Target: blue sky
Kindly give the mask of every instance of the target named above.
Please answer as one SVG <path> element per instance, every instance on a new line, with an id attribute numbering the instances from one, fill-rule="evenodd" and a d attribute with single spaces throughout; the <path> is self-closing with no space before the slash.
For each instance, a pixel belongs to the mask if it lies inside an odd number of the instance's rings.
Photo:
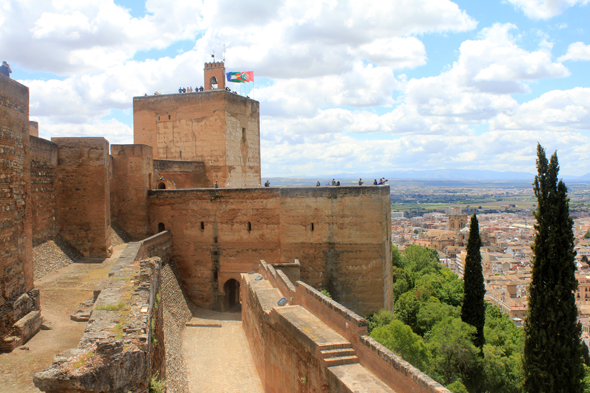
<path id="1" fill-rule="evenodd" d="M 259 0 L 245 1 L 217 0 L 138 1 L 12 0 L 0 4 L 0 52 L 13 68 L 13 77 L 30 87 L 32 118 L 40 122 L 41 136 L 104 136 L 112 143 L 133 143 L 132 96 L 175 91 L 181 86 L 202 85 L 202 67 L 213 51 L 221 59 L 225 43 L 227 71 L 254 71 L 256 82 L 241 88 L 261 103 L 261 139 L 263 176 L 287 176 L 414 169 L 476 169 L 534 172 L 536 143 L 540 142 L 550 152 L 558 150 L 562 175 L 582 175 L 590 171 L 590 79 L 587 72 L 590 59 L 590 0 L 526 0 L 480 1 L 418 0 L 411 1 Z"/>

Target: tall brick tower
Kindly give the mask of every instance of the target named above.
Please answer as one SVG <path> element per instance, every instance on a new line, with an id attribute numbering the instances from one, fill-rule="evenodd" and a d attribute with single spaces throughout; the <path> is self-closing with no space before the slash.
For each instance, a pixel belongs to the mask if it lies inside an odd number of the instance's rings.
<path id="1" fill-rule="evenodd" d="M 260 121 L 259 102 L 225 90 L 224 62 L 205 63 L 204 74 L 206 87 L 205 91 L 199 92 L 133 97 L 134 117 L 134 143 L 151 146 L 154 160 L 196 161 L 204 163 L 206 177 L 210 188 L 217 181 L 220 187 L 253 187 L 260 186 Z"/>
<path id="2" fill-rule="evenodd" d="M 225 88 L 225 68 L 223 60 L 222 62 L 213 62 L 204 64 L 204 74 L 205 90 L 215 90 L 219 89 L 224 90 Z"/>

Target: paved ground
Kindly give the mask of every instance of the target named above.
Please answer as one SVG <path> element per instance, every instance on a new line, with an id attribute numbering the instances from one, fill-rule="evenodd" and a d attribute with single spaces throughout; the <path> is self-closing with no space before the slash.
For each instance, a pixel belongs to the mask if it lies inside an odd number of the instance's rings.
<path id="1" fill-rule="evenodd" d="M 53 330 L 41 331 L 25 345 L 30 350 L 22 350 L 18 349 L 8 354 L 0 354 L 0 391 L 4 393 L 18 393 L 41 392 L 33 385 L 32 378 L 35 373 L 48 367 L 57 353 L 77 346 L 86 326 L 86 322 L 75 322 L 70 320 L 70 314 L 81 308 L 80 303 L 92 299 L 93 289 L 100 280 L 107 276 L 112 266 L 126 245 L 115 246 L 113 257 L 105 260 L 101 263 L 90 264 L 74 263 L 35 281 L 35 287 L 40 290 L 41 308 L 41 314 L 53 324 Z"/>
<path id="2" fill-rule="evenodd" d="M 242 328 L 241 316 L 240 312 L 224 313 L 201 309 L 197 309 L 193 317 L 184 330 L 182 337 L 183 354 L 188 373 L 190 393 L 212 392 L 221 393 L 255 393 L 264 391 L 254 364 L 245 334 Z"/>

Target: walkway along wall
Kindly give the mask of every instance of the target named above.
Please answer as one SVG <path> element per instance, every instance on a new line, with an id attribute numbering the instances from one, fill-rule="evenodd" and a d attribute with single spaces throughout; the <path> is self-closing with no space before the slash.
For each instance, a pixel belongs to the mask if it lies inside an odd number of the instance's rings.
<path id="1" fill-rule="evenodd" d="M 383 308 L 391 309 L 391 258 L 389 186 L 356 187 L 263 188 L 170 190 L 153 190 L 149 192 L 149 216 L 151 233 L 157 233 L 161 227 L 170 230 L 172 237 L 172 255 L 181 275 L 185 292 L 192 301 L 203 307 L 221 309 L 223 302 L 223 287 L 226 281 L 232 278 L 239 281 L 241 273 L 255 269 L 261 259 L 271 262 L 293 262 L 296 257 L 301 263 L 301 279 L 316 288 L 326 289 L 342 304 L 362 314 L 366 314 Z"/>
<path id="2" fill-rule="evenodd" d="M 125 393 L 129 391 L 136 392 L 147 392 L 150 378 L 157 375 L 159 380 L 166 378 L 163 324 L 163 310 L 160 291 L 162 259 L 168 260 L 169 254 L 170 236 L 168 232 L 164 232 L 139 242 L 129 243 L 109 273 L 110 281 L 100 290 L 86 329 L 78 347 L 61 353 L 50 367 L 34 375 L 34 383 L 42 391 L 54 393 L 62 392 L 77 393 L 106 392 Z M 155 253 L 163 257 L 147 258 Z"/>
<path id="3" fill-rule="evenodd" d="M 368 321 L 301 281 L 292 284 L 284 273 L 261 261 L 257 274 L 243 274 L 241 284 L 243 326 L 262 381 L 267 392 L 292 391 L 374 392 L 381 391 L 394 391 L 398 393 L 450 393 L 447 389 L 378 343 L 367 335 Z M 287 302 L 282 307 L 278 302 L 283 296 Z M 281 384 L 292 388 L 281 390 Z M 390 390 L 377 383 L 384 383 Z"/>

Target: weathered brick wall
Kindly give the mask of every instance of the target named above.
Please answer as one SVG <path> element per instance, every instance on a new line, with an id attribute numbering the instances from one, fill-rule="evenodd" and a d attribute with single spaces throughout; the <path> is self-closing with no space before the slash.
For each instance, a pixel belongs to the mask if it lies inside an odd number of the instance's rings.
<path id="1" fill-rule="evenodd" d="M 160 225 L 170 230 L 172 237 L 172 255 L 181 274 L 185 291 L 191 300 L 204 307 L 221 308 L 224 296 L 223 285 L 231 278 L 239 280 L 241 273 L 255 269 L 261 259 L 271 263 L 301 261 L 301 279 L 319 289 L 328 289 L 336 300 L 347 307 L 364 315 L 382 308 L 391 308 L 391 269 L 389 187 L 370 187 L 256 188 L 201 190 L 153 190 L 149 192 L 149 216 L 151 233 L 157 232 Z"/>
<path id="2" fill-rule="evenodd" d="M 154 159 L 204 161 L 209 184 L 213 185 L 217 180 L 220 187 L 251 187 L 260 185 L 260 157 L 259 102 L 225 91 L 206 91 L 197 93 L 134 97 L 134 143 L 152 146 Z"/>
<path id="3" fill-rule="evenodd" d="M 13 80 L 0 75 L 0 337 L 9 333 L 14 323 L 25 314 L 15 311 L 15 302 L 22 295 L 33 288 L 32 241 L 30 189 L 29 101 L 29 92 L 28 88 Z"/>
<path id="4" fill-rule="evenodd" d="M 104 257 L 109 255 L 111 246 L 110 210 L 110 188 L 108 175 L 109 159 L 109 145 L 107 140 L 103 138 L 51 138 L 58 146 L 58 167 L 57 172 L 58 186 L 58 232 L 85 256 L 98 257 Z"/>
<path id="5" fill-rule="evenodd" d="M 39 137 L 39 125 L 37 121 L 29 121 L 29 134 L 32 136 Z"/>
<path id="6" fill-rule="evenodd" d="M 118 224 L 135 240 L 143 239 L 149 236 L 147 212 L 148 208 L 147 199 L 147 192 L 150 187 L 152 175 L 152 147 L 144 145 L 111 145 L 113 176 L 111 194 L 111 205 L 112 220 Z"/>
<path id="7" fill-rule="evenodd" d="M 236 94 L 226 93 L 226 126 L 225 133 L 228 176 L 227 187 L 253 187 L 261 184 L 260 134 L 259 113 L 259 103 L 253 100 L 247 99 Z"/>
<path id="8" fill-rule="evenodd" d="M 213 185 L 207 177 L 205 163 L 201 161 L 156 160 L 153 160 L 153 180 L 150 188 L 155 189 L 162 183 L 166 184 L 166 189 L 207 188 L 213 187 Z M 165 180 L 160 180 L 162 178 Z"/>
<path id="9" fill-rule="evenodd" d="M 32 223 L 33 245 L 36 245 L 52 239 L 57 235 L 57 192 L 56 188 L 57 146 L 55 143 L 34 136 L 30 136 L 31 156 L 31 189 L 32 211 Z"/>

